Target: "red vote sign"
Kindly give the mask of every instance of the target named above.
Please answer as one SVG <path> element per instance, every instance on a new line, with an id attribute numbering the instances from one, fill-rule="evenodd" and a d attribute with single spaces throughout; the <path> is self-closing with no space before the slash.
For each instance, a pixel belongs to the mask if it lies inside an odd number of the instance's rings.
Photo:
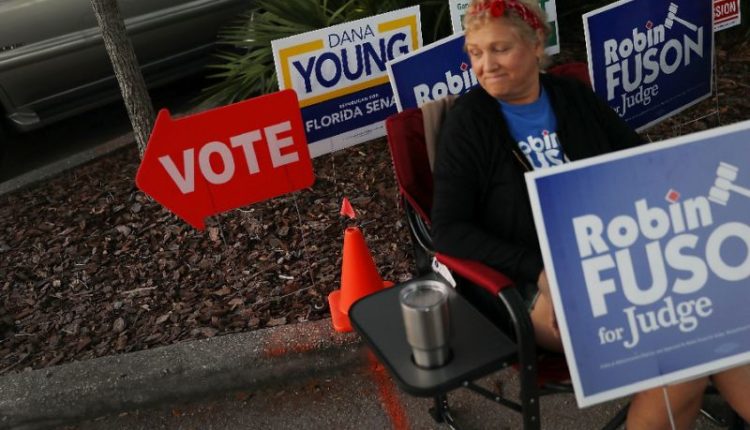
<path id="1" fill-rule="evenodd" d="M 315 180 L 296 93 L 292 90 L 286 90 L 174 120 L 166 109 L 160 110 L 136 177 L 136 185 L 145 193 L 197 229 L 203 230 L 205 217 L 311 186 Z"/>

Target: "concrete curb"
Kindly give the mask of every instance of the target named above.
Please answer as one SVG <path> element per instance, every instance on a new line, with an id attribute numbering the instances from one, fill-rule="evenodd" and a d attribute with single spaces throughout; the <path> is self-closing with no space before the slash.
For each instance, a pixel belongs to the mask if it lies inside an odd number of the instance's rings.
<path id="1" fill-rule="evenodd" d="M 249 389 L 333 370 L 361 363 L 365 356 L 363 345 L 356 333 L 338 334 L 331 329 L 331 320 L 323 320 L 176 344 L 149 350 L 71 363 L 55 367 L 10 375 L 0 378 L 0 428 L 27 429 L 46 428 L 132 409 L 152 406 L 176 400 L 191 400 L 214 393 Z"/>
<path id="2" fill-rule="evenodd" d="M 0 183 L 0 196 L 14 192 L 56 176 L 66 171 L 104 156 L 132 144 L 136 144 L 132 132 L 127 134 L 117 137 L 97 146 L 72 155 L 64 159 L 59 160 Z"/>

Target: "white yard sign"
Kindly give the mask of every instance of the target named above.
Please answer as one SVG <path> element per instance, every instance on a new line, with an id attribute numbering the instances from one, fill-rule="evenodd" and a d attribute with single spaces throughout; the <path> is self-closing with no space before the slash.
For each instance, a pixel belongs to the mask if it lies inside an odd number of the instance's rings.
<path id="1" fill-rule="evenodd" d="M 556 0 L 539 0 L 539 6 L 547 13 L 548 23 L 552 30 L 550 37 L 547 42 L 545 51 L 549 55 L 554 55 L 560 53 L 559 34 L 556 7 Z M 468 0 L 449 0 L 449 6 L 453 32 L 459 33 L 464 31 L 463 24 L 464 15 L 468 12 L 468 7 L 471 2 Z"/>
<path id="2" fill-rule="evenodd" d="M 272 46 L 280 89 L 294 89 L 298 96 L 310 152 L 313 157 L 328 153 L 377 138 L 385 135 L 383 120 L 397 111 L 385 64 L 422 46 L 419 6 L 415 6 L 274 41 Z"/>

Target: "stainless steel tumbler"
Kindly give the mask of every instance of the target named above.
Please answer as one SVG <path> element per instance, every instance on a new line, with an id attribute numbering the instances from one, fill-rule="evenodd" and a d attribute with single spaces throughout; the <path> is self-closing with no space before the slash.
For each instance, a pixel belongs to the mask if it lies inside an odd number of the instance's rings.
<path id="1" fill-rule="evenodd" d="M 400 300 L 407 341 L 411 346 L 415 363 L 420 367 L 433 368 L 444 365 L 450 357 L 450 319 L 448 303 L 449 287 L 441 282 L 430 280 L 414 281 L 400 291 Z"/>

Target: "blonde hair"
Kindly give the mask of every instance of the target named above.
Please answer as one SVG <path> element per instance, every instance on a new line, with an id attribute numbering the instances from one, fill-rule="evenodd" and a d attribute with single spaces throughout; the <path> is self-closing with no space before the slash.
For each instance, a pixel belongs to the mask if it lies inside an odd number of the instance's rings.
<path id="1" fill-rule="evenodd" d="M 526 21 L 512 8 L 505 8 L 505 13 L 500 17 L 493 16 L 489 6 L 491 2 L 497 0 L 472 0 L 463 19 L 463 23 L 466 35 L 476 30 L 494 19 L 505 18 L 508 24 L 518 30 L 519 35 L 531 43 L 535 43 L 539 41 L 537 32 L 530 23 Z M 536 0 L 502 0 L 504 3 L 513 2 L 519 3 L 535 16 L 539 20 L 542 37 L 541 43 L 545 43 L 551 33 L 551 28 L 547 20 L 546 14 L 540 7 Z M 544 53 L 540 59 L 540 69 L 543 69 L 549 62 L 549 57 Z"/>

